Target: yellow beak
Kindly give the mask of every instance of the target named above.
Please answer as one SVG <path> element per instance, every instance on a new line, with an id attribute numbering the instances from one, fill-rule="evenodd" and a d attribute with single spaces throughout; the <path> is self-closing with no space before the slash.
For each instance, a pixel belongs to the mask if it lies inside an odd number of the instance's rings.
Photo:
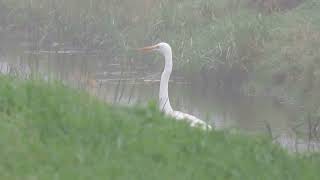
<path id="1" fill-rule="evenodd" d="M 138 51 L 145 52 L 149 52 L 154 50 L 159 47 L 156 45 L 153 46 L 149 46 L 137 49 Z"/>

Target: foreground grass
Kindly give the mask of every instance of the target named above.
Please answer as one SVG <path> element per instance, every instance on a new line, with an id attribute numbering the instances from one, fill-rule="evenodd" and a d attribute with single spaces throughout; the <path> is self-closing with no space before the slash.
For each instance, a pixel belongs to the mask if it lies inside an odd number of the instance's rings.
<path id="1" fill-rule="evenodd" d="M 289 155 L 282 149 L 263 138 L 253 137 L 214 131 L 208 133 L 198 129 L 190 128 L 187 124 L 166 118 L 152 105 L 148 108 L 125 108 L 109 106 L 86 94 L 63 86 L 59 84 L 52 84 L 36 81 L 22 81 L 0 76 L 0 179 L 140 179 L 232 179 L 317 179 L 320 174 L 318 170 L 320 163 L 320 158 L 316 156 L 312 157 L 296 156 Z"/>

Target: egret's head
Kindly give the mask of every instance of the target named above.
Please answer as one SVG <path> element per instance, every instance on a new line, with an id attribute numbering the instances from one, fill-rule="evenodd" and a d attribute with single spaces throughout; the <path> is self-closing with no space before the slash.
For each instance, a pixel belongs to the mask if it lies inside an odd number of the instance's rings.
<path id="1" fill-rule="evenodd" d="M 155 44 L 157 45 L 149 46 L 143 48 L 137 49 L 140 51 L 144 52 L 157 51 L 161 53 L 161 54 L 165 56 L 171 54 L 172 52 L 170 45 L 164 42 L 160 42 L 162 43 Z"/>

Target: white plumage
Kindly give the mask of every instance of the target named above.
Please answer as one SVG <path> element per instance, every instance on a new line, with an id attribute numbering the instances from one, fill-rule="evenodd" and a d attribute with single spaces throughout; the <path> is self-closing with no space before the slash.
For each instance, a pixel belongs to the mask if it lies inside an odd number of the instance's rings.
<path id="1" fill-rule="evenodd" d="M 152 51 L 157 51 L 161 53 L 164 56 L 165 60 L 165 66 L 161 76 L 160 86 L 159 93 L 159 101 L 160 109 L 168 115 L 173 117 L 178 120 L 186 120 L 193 127 L 200 127 L 204 129 L 209 130 L 213 128 L 205 122 L 192 115 L 188 114 L 178 111 L 174 111 L 171 106 L 168 94 L 168 85 L 173 66 L 172 61 L 172 51 L 170 45 L 164 42 L 152 46 L 150 46 L 139 49 L 141 51 L 147 52 Z"/>

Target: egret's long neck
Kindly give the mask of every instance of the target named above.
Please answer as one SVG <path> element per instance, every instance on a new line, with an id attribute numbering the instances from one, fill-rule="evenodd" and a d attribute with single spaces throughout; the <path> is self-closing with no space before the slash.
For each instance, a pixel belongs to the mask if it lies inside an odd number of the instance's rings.
<path id="1" fill-rule="evenodd" d="M 159 92 L 159 96 L 160 110 L 161 110 L 168 114 L 173 112 L 173 110 L 170 103 L 168 93 L 168 85 L 170 77 L 172 70 L 172 54 L 171 50 L 164 54 L 165 58 L 165 65 L 164 70 L 161 76 L 160 88 Z"/>

